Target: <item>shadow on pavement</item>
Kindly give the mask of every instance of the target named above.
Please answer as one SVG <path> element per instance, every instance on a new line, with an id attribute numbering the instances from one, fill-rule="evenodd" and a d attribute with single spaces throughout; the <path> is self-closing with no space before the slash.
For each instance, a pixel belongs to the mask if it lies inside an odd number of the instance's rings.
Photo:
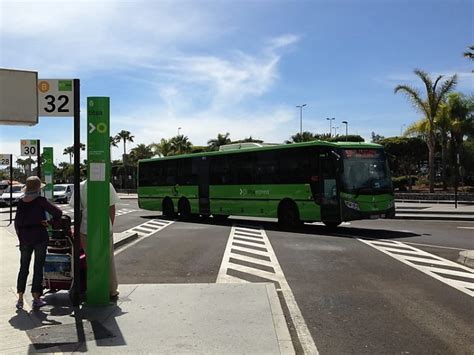
<path id="1" fill-rule="evenodd" d="M 386 229 L 379 229 L 355 227 L 347 227 L 343 225 L 335 228 L 329 228 L 323 225 L 303 224 L 292 228 L 282 226 L 275 221 L 255 220 L 235 218 L 234 217 L 223 221 L 218 221 L 211 217 L 193 217 L 185 221 L 179 220 L 184 223 L 192 223 L 231 227 L 232 225 L 237 224 L 243 226 L 258 227 L 262 227 L 267 231 L 287 232 L 305 234 L 331 236 L 343 238 L 385 239 L 392 239 L 416 237 L 421 235 L 413 232 L 397 231 Z M 144 219 L 160 219 L 170 221 L 175 219 L 170 218 L 166 218 L 161 215 L 148 215 L 146 216 L 139 216 Z"/>
<path id="2" fill-rule="evenodd" d="M 115 318 L 124 314 L 119 306 L 115 304 L 101 307 L 91 307 L 87 306 L 77 307 L 72 306 L 67 292 L 57 292 L 59 293 L 46 294 L 44 298 L 48 305 L 41 309 L 28 312 L 21 310 L 17 311 L 16 315 L 8 321 L 15 328 L 26 332 L 31 342 L 27 353 L 77 352 L 88 352 L 87 341 L 94 341 L 96 346 L 122 346 L 126 344 Z"/>

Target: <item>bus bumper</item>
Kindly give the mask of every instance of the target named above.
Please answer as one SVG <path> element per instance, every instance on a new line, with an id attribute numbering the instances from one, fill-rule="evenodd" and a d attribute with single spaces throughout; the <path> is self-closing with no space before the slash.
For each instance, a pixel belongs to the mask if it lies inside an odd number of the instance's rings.
<path id="1" fill-rule="evenodd" d="M 354 220 L 371 219 L 391 219 L 395 217 L 395 208 L 393 207 L 389 209 L 385 210 L 367 211 L 359 211 L 343 206 L 342 209 L 343 220 L 346 221 Z"/>

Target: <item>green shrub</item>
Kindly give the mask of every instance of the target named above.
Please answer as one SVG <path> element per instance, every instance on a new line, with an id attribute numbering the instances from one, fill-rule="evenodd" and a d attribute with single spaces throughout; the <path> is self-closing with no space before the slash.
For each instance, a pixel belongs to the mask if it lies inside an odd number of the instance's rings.
<path id="1" fill-rule="evenodd" d="M 400 191 L 405 191 L 408 189 L 410 176 L 402 176 L 398 177 L 393 177 L 392 180 L 393 185 L 394 189 L 398 189 Z M 418 177 L 412 174 L 411 179 L 411 184 L 414 185 L 417 183 Z"/>

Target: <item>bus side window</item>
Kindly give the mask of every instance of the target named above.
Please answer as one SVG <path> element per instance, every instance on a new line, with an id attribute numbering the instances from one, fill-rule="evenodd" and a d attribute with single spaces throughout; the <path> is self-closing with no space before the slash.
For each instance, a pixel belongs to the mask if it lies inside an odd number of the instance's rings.
<path id="1" fill-rule="evenodd" d="M 166 166 L 167 162 L 168 161 L 160 161 L 162 162 L 158 162 L 154 163 L 157 164 L 151 169 L 153 176 L 151 177 L 153 182 L 157 184 L 156 185 L 160 186 L 165 185 Z"/>
<path id="2" fill-rule="evenodd" d="M 281 178 L 281 183 L 309 183 L 311 174 L 311 157 L 308 151 L 304 148 L 295 148 L 286 150 L 280 152 L 280 167 L 279 171 Z"/>
<path id="3" fill-rule="evenodd" d="M 210 165 L 210 185 L 216 185 L 227 184 L 229 180 L 229 172 L 227 160 L 227 156 L 216 156 L 211 158 Z"/>
<path id="4" fill-rule="evenodd" d="M 187 159 L 180 159 L 178 162 L 178 172 L 177 174 L 178 178 L 177 183 L 180 185 L 195 185 L 196 183 L 194 178 L 193 180 L 192 167 L 192 163 L 190 158 L 185 158 Z"/>
<path id="5" fill-rule="evenodd" d="M 256 183 L 265 184 L 275 184 L 279 182 L 278 163 L 276 153 L 272 151 L 266 152 L 258 152 L 256 155 L 256 172 L 255 170 L 256 178 Z"/>
<path id="6" fill-rule="evenodd" d="M 253 184 L 255 181 L 254 177 L 255 163 L 254 165 L 255 157 L 255 153 L 240 153 L 238 154 L 233 154 L 229 155 L 229 160 L 230 172 L 231 181 L 228 183 L 235 184 Z"/>
<path id="7" fill-rule="evenodd" d="M 176 183 L 177 165 L 177 161 L 175 160 L 169 160 L 171 161 L 167 161 L 167 166 L 165 178 L 165 185 L 175 185 Z"/>

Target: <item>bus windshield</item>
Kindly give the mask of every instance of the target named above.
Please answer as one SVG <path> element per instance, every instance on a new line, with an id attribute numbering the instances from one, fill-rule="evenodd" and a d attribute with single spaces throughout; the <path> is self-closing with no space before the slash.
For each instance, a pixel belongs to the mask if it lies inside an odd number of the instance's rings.
<path id="1" fill-rule="evenodd" d="M 343 161 L 343 190 L 349 193 L 353 193 L 357 195 L 362 194 L 371 194 L 392 193 L 392 185 L 389 167 L 383 151 L 379 149 L 345 149 L 342 151 Z"/>

